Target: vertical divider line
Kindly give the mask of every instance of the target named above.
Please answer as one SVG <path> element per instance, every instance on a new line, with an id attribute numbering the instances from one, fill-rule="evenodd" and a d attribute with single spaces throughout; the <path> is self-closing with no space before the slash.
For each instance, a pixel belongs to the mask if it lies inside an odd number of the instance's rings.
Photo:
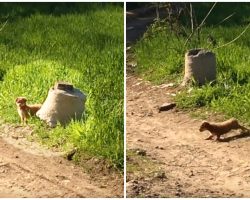
<path id="1" fill-rule="evenodd" d="M 126 0 L 124 0 L 124 197 L 126 200 Z"/>

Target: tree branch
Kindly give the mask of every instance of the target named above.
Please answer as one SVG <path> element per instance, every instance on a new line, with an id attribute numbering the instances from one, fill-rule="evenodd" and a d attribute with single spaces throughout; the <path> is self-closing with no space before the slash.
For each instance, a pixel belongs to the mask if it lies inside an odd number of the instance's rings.
<path id="1" fill-rule="evenodd" d="M 8 18 L 4 23 L 0 29 L 1 32 L 6 25 L 8 21 Z"/>
<path id="2" fill-rule="evenodd" d="M 229 42 L 218 47 L 217 47 L 213 49 L 217 49 L 223 47 L 224 47 L 234 42 L 238 39 L 246 32 L 250 25 L 250 22 L 245 29 L 235 38 Z"/>
<path id="3" fill-rule="evenodd" d="M 185 41 L 184 45 L 185 47 L 192 36 L 193 36 L 194 32 L 197 31 L 199 32 L 199 30 L 204 24 L 206 20 L 210 14 L 217 3 L 218 2 L 215 2 L 205 17 L 200 24 L 196 29 L 196 30 L 190 34 L 186 41 Z"/>

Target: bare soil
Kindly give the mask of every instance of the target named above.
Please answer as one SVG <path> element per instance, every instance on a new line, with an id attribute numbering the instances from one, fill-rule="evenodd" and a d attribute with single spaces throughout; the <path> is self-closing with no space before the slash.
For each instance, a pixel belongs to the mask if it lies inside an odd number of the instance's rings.
<path id="1" fill-rule="evenodd" d="M 177 89 L 169 84 L 154 86 L 130 73 L 127 76 L 127 108 L 126 112 L 127 146 L 127 197 L 250 197 L 250 139 L 249 134 L 243 134 L 238 130 L 226 134 L 224 139 L 220 142 L 204 140 L 209 134 L 207 131 L 200 133 L 199 128 L 202 120 L 190 117 L 191 112 L 180 111 L 176 108 L 171 110 L 159 113 L 157 107 L 167 102 L 173 102 L 172 96 L 176 94 Z M 218 120 L 214 116 L 210 116 L 208 120 Z"/>
<path id="2" fill-rule="evenodd" d="M 63 156 L 65 154 L 61 152 L 52 151 L 41 146 L 35 142 L 29 141 L 26 138 L 30 136 L 33 132 L 29 126 L 16 126 L 3 124 L 0 128 L 0 150 L 1 154 L 0 161 L 0 197 L 31 197 L 33 198 L 44 197 L 48 198 L 53 197 L 123 197 L 123 176 L 117 172 L 109 172 L 101 170 L 104 168 L 97 159 L 90 159 L 87 164 L 90 170 L 90 163 L 95 171 L 99 166 L 98 172 L 89 171 L 71 161 L 66 160 Z"/>

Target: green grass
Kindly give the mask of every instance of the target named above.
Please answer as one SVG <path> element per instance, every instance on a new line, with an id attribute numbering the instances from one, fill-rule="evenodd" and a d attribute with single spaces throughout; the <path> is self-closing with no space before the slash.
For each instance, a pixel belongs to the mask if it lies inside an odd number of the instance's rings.
<path id="1" fill-rule="evenodd" d="M 217 82 L 214 84 L 208 84 L 202 87 L 194 86 L 191 92 L 184 90 L 176 97 L 177 105 L 182 108 L 196 108 L 205 106 L 212 110 L 224 113 L 227 117 L 235 117 L 250 125 L 250 91 L 250 61 L 249 57 L 250 53 L 250 28 L 245 32 L 243 36 L 231 44 L 222 48 L 214 49 L 207 41 L 208 36 L 211 35 L 216 39 L 217 43 L 216 48 L 232 40 L 240 34 L 245 29 L 250 17 L 250 3 L 219 3 L 208 19 L 206 26 L 202 30 L 200 43 L 194 37 L 185 47 L 184 44 L 188 35 L 178 35 L 178 38 L 175 33 L 170 33 L 169 29 L 164 22 L 156 23 L 152 25 L 144 36 L 133 48 L 138 64 L 137 73 L 146 79 L 151 81 L 156 84 L 160 84 L 169 81 L 174 81 L 177 83 L 181 83 L 184 73 L 184 55 L 187 50 L 194 48 L 203 48 L 210 49 L 216 54 L 217 66 Z M 212 3 L 195 3 L 195 7 L 197 11 L 201 21 L 212 5 Z M 217 26 L 212 26 L 223 19 L 222 12 L 223 8 L 227 9 L 224 18 L 235 11 L 237 14 L 224 24 Z M 191 32 L 186 24 L 185 29 Z"/>
<path id="2" fill-rule="evenodd" d="M 86 152 L 98 157 L 104 158 L 110 161 L 116 166 L 122 169 L 123 165 L 123 147 L 124 127 L 123 106 L 124 102 L 123 57 L 123 4 L 117 3 L 78 3 L 71 5 L 70 9 L 63 3 L 48 3 L 38 4 L 32 3 L 21 4 L 3 3 L 2 6 L 9 11 L 10 16 L 7 24 L 0 33 L 0 117 L 9 123 L 19 123 L 19 119 L 15 105 L 15 97 L 20 96 L 26 96 L 30 103 L 43 102 L 46 98 L 49 88 L 53 86 L 55 81 L 62 80 L 73 83 L 75 87 L 81 89 L 87 96 L 85 118 L 80 121 L 72 122 L 65 128 L 59 126 L 49 131 L 39 120 L 32 119 L 29 123 L 34 123 L 37 135 L 40 140 L 50 146 L 57 146 L 61 148 L 65 148 L 74 146 L 79 148 L 82 153 Z M 2 12 L 2 22 L 6 18 Z"/>

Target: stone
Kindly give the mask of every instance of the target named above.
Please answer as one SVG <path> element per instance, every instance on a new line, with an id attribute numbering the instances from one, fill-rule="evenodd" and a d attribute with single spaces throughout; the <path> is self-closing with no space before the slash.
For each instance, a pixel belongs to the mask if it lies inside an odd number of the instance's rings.
<path id="1" fill-rule="evenodd" d="M 159 106 L 158 110 L 159 108 L 159 112 L 166 111 L 167 111 L 174 108 L 176 105 L 176 103 L 166 103 L 162 104 L 161 106 Z"/>
<path id="2" fill-rule="evenodd" d="M 69 91 L 73 91 L 74 88 L 72 84 L 66 82 L 60 81 L 58 82 L 56 82 L 54 88 L 61 90 L 63 90 L 67 91 L 68 90 Z"/>
<path id="3" fill-rule="evenodd" d="M 146 150 L 138 149 L 137 151 L 136 149 L 136 154 L 142 156 L 146 156 Z"/>
<path id="4" fill-rule="evenodd" d="M 167 178 L 165 172 L 161 171 L 156 172 L 154 174 L 154 178 L 158 178 L 163 179 Z"/>

